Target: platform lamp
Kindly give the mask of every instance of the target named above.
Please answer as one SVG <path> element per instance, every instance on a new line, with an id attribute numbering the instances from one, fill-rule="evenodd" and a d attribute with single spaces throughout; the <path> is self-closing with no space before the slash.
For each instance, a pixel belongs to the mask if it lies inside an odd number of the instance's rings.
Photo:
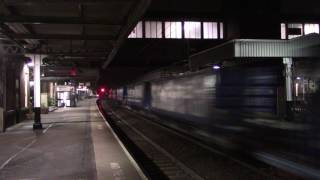
<path id="1" fill-rule="evenodd" d="M 212 65 L 212 69 L 216 71 L 221 69 L 223 65 L 223 63 L 221 62 L 217 62 L 213 64 Z"/>

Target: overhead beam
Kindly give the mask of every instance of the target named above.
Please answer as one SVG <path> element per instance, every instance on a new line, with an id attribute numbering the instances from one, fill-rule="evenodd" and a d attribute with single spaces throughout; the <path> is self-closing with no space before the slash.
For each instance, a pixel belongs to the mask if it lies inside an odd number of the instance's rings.
<path id="1" fill-rule="evenodd" d="M 110 51 L 105 50 L 107 51 L 101 52 L 90 52 L 86 53 L 82 52 L 72 52 L 74 53 L 66 52 L 45 52 L 46 55 L 51 56 L 62 56 L 79 57 L 104 57 L 105 59 L 105 55 Z"/>
<path id="2" fill-rule="evenodd" d="M 37 34 L 13 33 L 7 33 L 5 34 L 17 40 L 20 39 L 28 39 L 47 40 L 111 40 L 115 39 L 113 36 L 109 35 L 83 35 L 65 34 Z"/>
<path id="3" fill-rule="evenodd" d="M 151 2 L 151 0 L 138 0 L 135 5 L 134 4 L 131 10 L 128 14 L 128 17 L 127 22 L 121 29 L 118 37 L 114 47 L 110 54 L 109 54 L 107 59 L 104 63 L 103 65 L 103 69 L 107 68 L 108 66 L 112 61 L 118 52 L 118 51 L 124 42 L 127 38 L 130 33 L 137 23 L 142 17 L 144 13 L 145 13 Z"/>
<path id="4" fill-rule="evenodd" d="M 63 4 L 70 3 L 68 4 L 73 3 L 90 4 L 101 4 L 118 3 L 131 3 L 137 1 L 135 0 L 66 0 L 47 0 L 43 1 L 35 0 L 3 0 L 3 2 L 7 5 L 14 6 L 19 5 L 23 5 L 46 4 L 50 4 L 55 3 L 53 4 L 61 3 L 65 3 Z"/>
<path id="5" fill-rule="evenodd" d="M 41 81 L 62 81 L 71 80 L 86 81 L 94 81 L 96 80 L 96 76 L 84 77 L 65 77 L 59 76 L 61 77 L 56 77 L 52 76 L 54 77 L 41 77 Z"/>
<path id="6" fill-rule="evenodd" d="M 0 17 L 4 16 L 5 15 L 11 16 L 12 15 L 16 15 L 16 11 L 15 13 L 12 8 L 7 7 L 7 5 L 5 5 L 3 1 L 0 1 L 0 9 L 2 10 Z M 4 30 L 3 34 L 4 33 L 9 32 L 13 32 L 13 30 L 11 29 L 5 24 L 0 21 L 0 28 Z M 33 29 L 32 28 L 28 26 L 20 25 L 21 27 L 27 31 L 30 31 L 27 33 L 33 33 Z M 23 47 L 22 43 L 16 41 L 12 38 L 10 36 L 6 35 L 8 38 L 16 42 L 19 46 Z M 26 41 L 26 43 L 30 43 L 31 44 L 35 42 Z"/>
<path id="7" fill-rule="evenodd" d="M 120 28 L 122 23 L 115 23 L 114 21 L 102 18 L 74 17 L 54 17 L 48 16 L 50 17 L 42 16 L 23 16 L 12 15 L 8 16 L 0 16 L 0 22 L 5 23 L 11 23 L 32 24 L 72 24 L 93 25 L 101 25 L 108 26 L 116 28 Z"/>
<path id="8" fill-rule="evenodd" d="M 19 47 L 23 48 L 23 44 L 15 39 L 9 35 L 8 34 L 7 32 L 10 30 L 7 26 L 8 25 L 6 25 L 2 23 L 0 23 L 0 27 L 1 31 L 0 30 L 0 35 L 2 35 L 6 37 L 17 44 Z"/>
<path id="9" fill-rule="evenodd" d="M 48 62 L 63 62 L 61 63 L 70 62 L 98 62 L 96 61 L 100 62 L 106 58 L 102 57 L 74 57 L 76 58 L 70 57 L 66 57 L 64 58 L 59 59 L 57 58 L 49 58 L 45 61 Z"/>

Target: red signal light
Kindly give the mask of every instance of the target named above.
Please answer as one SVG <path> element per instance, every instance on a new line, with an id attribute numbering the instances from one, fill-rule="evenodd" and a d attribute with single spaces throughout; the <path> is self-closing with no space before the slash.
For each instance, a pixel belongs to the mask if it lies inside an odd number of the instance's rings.
<path id="1" fill-rule="evenodd" d="M 73 68 L 70 69 L 70 75 L 73 76 L 77 76 L 77 69 L 73 67 Z"/>
<path id="2" fill-rule="evenodd" d="M 100 99 L 102 98 L 106 98 L 105 97 L 107 94 L 108 90 L 107 86 L 100 86 L 97 90 L 97 94 L 98 94 Z"/>

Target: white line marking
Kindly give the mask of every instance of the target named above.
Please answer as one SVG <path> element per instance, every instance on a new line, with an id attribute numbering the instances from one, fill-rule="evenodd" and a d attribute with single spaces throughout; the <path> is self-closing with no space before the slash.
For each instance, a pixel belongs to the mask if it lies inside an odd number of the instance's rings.
<path id="1" fill-rule="evenodd" d="M 45 134 L 49 129 L 50 128 L 54 125 L 52 124 L 50 124 L 44 131 L 43 129 L 43 134 Z"/>
<path id="2" fill-rule="evenodd" d="M 115 162 L 111 162 L 113 163 L 110 163 L 110 166 L 113 171 L 113 175 L 115 178 L 115 180 L 119 180 L 126 179 L 124 176 L 124 173 L 120 166 L 120 164 Z"/>
<path id="3" fill-rule="evenodd" d="M 35 138 L 32 142 L 27 145 L 22 149 L 18 152 L 12 156 L 0 166 L 0 171 L 6 166 L 15 158 L 20 154 L 26 150 L 34 144 L 37 140 Z"/>
<path id="4" fill-rule="evenodd" d="M 119 163 L 111 162 L 113 163 L 110 163 L 111 170 L 112 169 L 121 169 L 120 165 L 119 164 Z"/>
<path id="5" fill-rule="evenodd" d="M 139 166 L 127 149 L 116 134 L 100 111 L 100 110 L 96 105 L 96 107 L 98 110 L 106 125 L 109 129 L 117 141 L 120 145 L 123 150 L 130 161 L 137 171 L 140 177 L 144 180 L 148 180 L 148 179 Z"/>

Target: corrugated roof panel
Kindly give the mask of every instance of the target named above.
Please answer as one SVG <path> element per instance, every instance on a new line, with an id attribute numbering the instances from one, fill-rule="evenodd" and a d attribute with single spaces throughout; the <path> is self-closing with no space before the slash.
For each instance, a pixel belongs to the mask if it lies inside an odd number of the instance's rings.
<path id="1" fill-rule="evenodd" d="M 225 60 L 235 58 L 272 58 L 279 57 L 277 58 L 294 57 L 292 58 L 301 57 L 320 57 L 320 34 L 311 34 L 309 35 L 289 40 L 282 40 L 246 39 L 238 39 L 230 41 L 224 44 L 218 46 L 196 54 L 190 57 L 190 65 L 198 67 L 221 60 Z"/>
<path id="2" fill-rule="evenodd" d="M 260 41 L 240 40 L 236 40 L 235 43 L 235 57 L 285 57 L 289 56 L 289 54 L 288 50 L 290 45 L 285 41 L 272 41 L 268 40 L 266 41 L 262 40 Z"/>

